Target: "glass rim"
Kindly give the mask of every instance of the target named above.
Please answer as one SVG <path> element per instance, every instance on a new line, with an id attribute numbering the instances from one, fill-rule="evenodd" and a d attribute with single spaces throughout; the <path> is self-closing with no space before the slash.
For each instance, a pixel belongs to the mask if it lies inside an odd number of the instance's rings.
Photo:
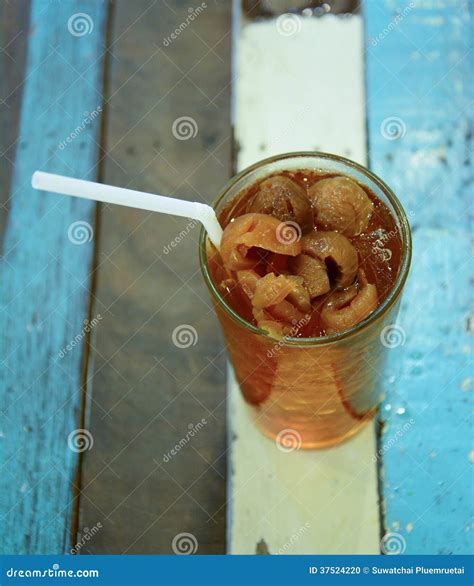
<path id="1" fill-rule="evenodd" d="M 398 299 L 407 278 L 411 262 L 412 250 L 411 232 L 407 217 L 401 202 L 387 184 L 371 171 L 365 167 L 351 160 L 341 156 L 317 151 L 298 151 L 284 153 L 261 160 L 247 167 L 232 177 L 220 192 L 212 205 L 215 210 L 227 193 L 237 182 L 254 171 L 276 161 L 306 157 L 334 161 L 356 170 L 371 180 L 385 195 L 394 209 L 399 226 L 403 246 L 400 268 L 394 284 L 381 304 L 367 317 L 353 326 L 343 331 L 323 336 L 306 338 L 286 336 L 279 340 L 266 331 L 249 322 L 239 315 L 223 298 L 210 275 L 207 260 L 207 232 L 201 227 L 199 242 L 199 258 L 202 275 L 211 295 L 234 321 L 253 333 L 267 338 L 271 341 L 278 342 L 291 346 L 321 346 L 352 337 L 383 316 Z"/>

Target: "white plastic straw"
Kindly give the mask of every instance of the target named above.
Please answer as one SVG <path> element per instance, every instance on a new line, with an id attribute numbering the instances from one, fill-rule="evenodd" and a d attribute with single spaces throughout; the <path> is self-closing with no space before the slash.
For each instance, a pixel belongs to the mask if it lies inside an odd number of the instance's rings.
<path id="1" fill-rule="evenodd" d="M 192 202 L 98 183 L 44 172 L 36 170 L 32 177 L 32 184 L 33 188 L 49 192 L 79 197 L 86 199 L 125 206 L 194 219 L 202 223 L 210 239 L 215 246 L 219 247 L 222 234 L 222 230 L 215 213 L 211 206 L 197 202 Z"/>

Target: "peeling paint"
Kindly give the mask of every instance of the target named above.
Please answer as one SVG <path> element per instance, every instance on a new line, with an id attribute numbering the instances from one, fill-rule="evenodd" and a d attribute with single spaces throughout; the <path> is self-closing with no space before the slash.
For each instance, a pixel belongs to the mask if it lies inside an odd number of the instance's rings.
<path id="1" fill-rule="evenodd" d="M 467 391 L 471 390 L 472 381 L 472 377 L 468 377 L 464 379 L 461 385 L 461 387 L 463 391 Z"/>

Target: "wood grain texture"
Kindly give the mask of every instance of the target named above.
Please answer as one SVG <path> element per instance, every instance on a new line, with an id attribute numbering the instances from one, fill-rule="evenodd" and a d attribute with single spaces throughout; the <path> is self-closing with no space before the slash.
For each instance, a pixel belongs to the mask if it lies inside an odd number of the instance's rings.
<path id="1" fill-rule="evenodd" d="M 6 223 L 9 200 L 10 188 L 18 131 L 19 116 L 23 86 L 24 70 L 25 65 L 30 6 L 30 0 L 19 0 L 14 4 L 5 2 L 0 5 L 0 129 L 0 176 L 2 180 L 2 189 L 0 193 L 0 250 Z"/>
<path id="2" fill-rule="evenodd" d="M 199 269 L 197 253 L 199 226 L 182 219 L 105 205 L 102 209 L 97 286 L 93 312 L 105 315 L 94 334 L 89 382 L 91 399 L 89 415 L 95 449 L 85 454 L 79 533 L 99 522 L 103 526 L 82 552 L 101 553 L 172 553 L 172 541 L 178 533 L 193 533 L 198 543 L 198 553 L 223 553 L 225 545 L 226 455 L 225 418 L 225 354 L 220 334 Z M 104 182 L 190 199 L 211 202 L 230 175 L 230 3 L 207 3 L 207 8 L 188 21 L 191 7 L 186 3 L 156 1 L 134 2 L 116 1 L 111 43 Z M 173 331 L 186 324 L 196 331 L 195 344 L 183 349 L 173 343 Z M 186 434 L 204 418 L 207 422 L 191 440 Z M 165 457 L 181 442 L 177 454 Z M 178 34 L 173 31 L 186 22 Z M 186 127 L 191 131 L 186 141 Z"/>
<path id="3" fill-rule="evenodd" d="M 472 292 L 469 281 L 469 200 L 472 196 L 472 109 L 472 59 L 469 53 L 469 2 L 436 2 L 366 2 L 367 74 L 370 156 L 371 166 L 398 194 L 408 213 L 414 235 L 414 250 L 411 274 L 403 300 L 399 321 L 402 329 L 395 338 L 386 380 L 386 397 L 382 410 L 383 431 L 380 448 L 383 459 L 383 490 L 386 531 L 399 534 L 402 549 L 411 554 L 466 553 L 472 551 L 472 521 L 473 467 L 471 322 L 468 316 Z"/>
<path id="4" fill-rule="evenodd" d="M 228 552 L 240 554 L 268 553 L 316 554 L 379 553 L 379 534 L 376 467 L 373 460 L 375 449 L 375 431 L 372 423 L 352 441 L 330 450 L 280 452 L 276 445 L 255 430 L 234 379 L 229 377 L 229 391 L 232 397 L 229 413 L 231 432 L 231 467 Z M 291 18 L 285 24 L 277 20 L 244 25 L 237 47 L 236 137 L 240 146 L 238 157 L 239 169 L 271 155 L 287 151 L 320 150 L 344 155 L 364 164 L 366 160 L 362 18 L 358 15 L 344 18 L 328 16 L 320 19 Z M 322 64 L 316 75 L 308 75 L 308 67 L 312 68 L 321 60 Z"/>
<path id="5" fill-rule="evenodd" d="M 0 475 L 1 515 L 0 549 L 2 553 L 65 553 L 70 547 L 71 516 L 74 504 L 72 485 L 79 455 L 68 447 L 68 435 L 81 426 L 81 376 L 85 350 L 84 321 L 87 317 L 93 240 L 80 245 L 73 243 L 71 227 L 77 220 L 93 225 L 94 203 L 37 192 L 30 187 L 31 175 L 36 168 L 87 178 L 96 177 L 98 118 L 85 126 L 67 148 L 61 150 L 58 144 L 83 122 L 85 110 L 91 112 L 101 104 L 100 89 L 104 23 L 107 9 L 103 3 L 76 1 L 53 3 L 35 0 L 31 8 L 28 55 L 14 173 L 10 195 L 10 207 L 1 263 L 0 296 L 0 389 L 2 471 Z M 73 14 L 87 13 L 93 24 L 93 32 L 81 37 L 73 36 L 68 29 L 68 20 Z M 61 351 L 77 337 L 74 347 L 61 358 Z"/>

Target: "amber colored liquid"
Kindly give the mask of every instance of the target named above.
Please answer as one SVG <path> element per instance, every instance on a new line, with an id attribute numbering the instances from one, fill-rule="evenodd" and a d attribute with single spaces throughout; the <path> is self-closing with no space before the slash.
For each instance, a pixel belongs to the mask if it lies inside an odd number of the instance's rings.
<path id="1" fill-rule="evenodd" d="M 215 303 L 216 312 L 223 328 L 228 350 L 240 388 L 258 427 L 266 435 L 273 438 L 292 437 L 303 448 L 321 448 L 337 444 L 353 435 L 373 417 L 380 400 L 379 380 L 386 350 L 380 339 L 381 329 L 394 321 L 398 308 L 398 302 L 384 316 L 348 338 L 325 345 L 293 345 L 254 333 L 237 322 L 219 303 Z M 386 205 L 361 184 L 375 205 L 368 229 L 364 234 L 351 239 L 359 254 L 359 266 L 365 270 L 369 282 L 376 284 L 380 304 L 392 288 L 401 263 L 402 243 L 393 217 Z M 224 299 L 238 314 L 251 323 L 255 323 L 245 293 L 230 279 L 215 249 L 209 249 L 208 254 L 209 270 Z M 224 227 L 232 219 L 244 213 L 248 201 L 258 188 L 258 183 L 244 191 L 226 205 L 219 216 Z M 326 296 L 322 296 L 314 302 L 310 321 L 297 333 L 299 337 L 318 337 L 326 335 L 320 320 L 320 310 Z M 306 188 L 318 180 L 332 175 L 303 171 L 287 174 Z"/>

